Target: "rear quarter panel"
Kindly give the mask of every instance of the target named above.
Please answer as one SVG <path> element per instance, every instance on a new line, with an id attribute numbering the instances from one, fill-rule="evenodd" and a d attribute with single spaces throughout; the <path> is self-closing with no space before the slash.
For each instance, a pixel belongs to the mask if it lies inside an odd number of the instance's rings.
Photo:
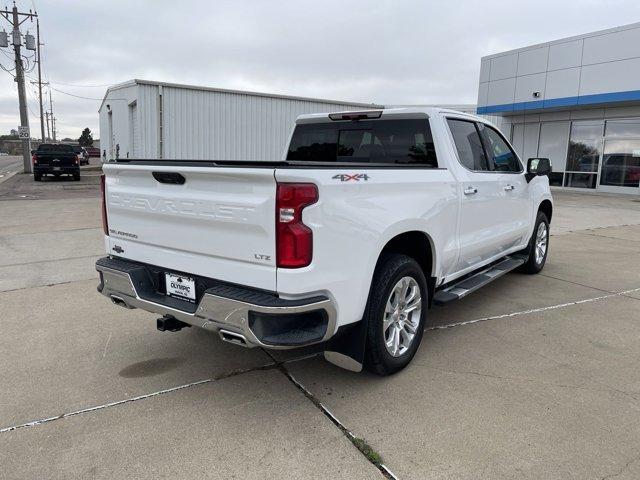
<path id="1" fill-rule="evenodd" d="M 396 168 L 356 168 L 350 169 L 276 169 L 277 182 L 314 182 L 318 187 L 319 201 L 303 210 L 303 220 L 314 232 L 312 265 L 301 269 L 277 269 L 277 288 L 280 296 L 293 298 L 311 292 L 326 293 L 335 300 L 338 310 L 338 326 L 358 321 L 362 318 L 377 260 L 384 246 L 397 235 L 409 231 L 422 231 L 429 236 L 435 256 L 432 275 L 440 276 L 439 270 L 452 268 L 457 260 L 457 184 L 448 169 Z M 341 175 L 364 174 L 367 178 L 346 180 Z"/>

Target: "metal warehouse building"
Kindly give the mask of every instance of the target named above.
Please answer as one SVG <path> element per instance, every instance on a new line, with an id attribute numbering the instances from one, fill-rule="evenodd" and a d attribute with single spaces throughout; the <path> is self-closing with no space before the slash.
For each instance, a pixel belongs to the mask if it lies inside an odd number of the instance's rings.
<path id="1" fill-rule="evenodd" d="M 522 158 L 549 157 L 553 164 L 552 184 L 572 189 L 640 194 L 640 23 L 628 25 L 563 39 L 488 56 L 481 59 L 477 112 L 486 115 L 498 115 L 502 117 L 502 130 L 509 136 Z"/>
<path id="2" fill-rule="evenodd" d="M 209 159 L 218 160 L 281 160 L 295 120 L 299 114 L 372 108 L 383 108 L 379 105 L 342 102 L 182 85 L 136 79 L 108 88 L 99 110 L 101 139 L 101 146 L 108 160 L 117 157 L 128 158 Z"/>

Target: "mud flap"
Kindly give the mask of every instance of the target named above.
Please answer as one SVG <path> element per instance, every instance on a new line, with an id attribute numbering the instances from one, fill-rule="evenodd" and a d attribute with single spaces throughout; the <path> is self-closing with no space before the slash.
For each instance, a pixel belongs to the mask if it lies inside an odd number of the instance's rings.
<path id="1" fill-rule="evenodd" d="M 367 327 L 365 319 L 339 328 L 338 332 L 326 343 L 325 347 L 324 356 L 326 360 L 342 368 L 355 372 L 359 372 L 363 370 Z"/>

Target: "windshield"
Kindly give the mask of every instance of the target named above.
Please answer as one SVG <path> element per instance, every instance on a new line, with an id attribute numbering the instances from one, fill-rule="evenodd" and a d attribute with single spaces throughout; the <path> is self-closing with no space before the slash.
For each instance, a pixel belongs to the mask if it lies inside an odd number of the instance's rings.
<path id="1" fill-rule="evenodd" d="M 387 164 L 410 164 L 437 167 L 437 159 L 428 119 L 404 119 L 400 120 L 374 120 L 305 124 L 296 125 L 286 159 L 311 162 L 341 162 Z"/>

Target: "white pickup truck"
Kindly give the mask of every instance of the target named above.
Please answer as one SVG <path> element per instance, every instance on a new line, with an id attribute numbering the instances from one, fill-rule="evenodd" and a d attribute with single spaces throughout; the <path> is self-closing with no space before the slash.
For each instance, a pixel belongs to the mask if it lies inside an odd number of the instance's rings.
<path id="1" fill-rule="evenodd" d="M 381 375 L 391 374 L 409 364 L 421 341 L 430 306 L 457 300 L 513 269 L 537 274 L 546 262 L 553 205 L 548 181 L 549 159 L 528 159 L 526 170 L 505 137 L 484 118 L 439 108 L 400 108 L 387 110 L 304 115 L 297 119 L 284 160 L 271 162 L 125 160 L 103 165 L 103 221 L 107 256 L 96 263 L 100 276 L 99 291 L 120 306 L 158 313 L 157 329 L 175 331 L 191 325 L 217 332 L 222 340 L 248 347 L 284 349 L 322 343 L 326 360 L 356 372 L 365 367 Z"/>

